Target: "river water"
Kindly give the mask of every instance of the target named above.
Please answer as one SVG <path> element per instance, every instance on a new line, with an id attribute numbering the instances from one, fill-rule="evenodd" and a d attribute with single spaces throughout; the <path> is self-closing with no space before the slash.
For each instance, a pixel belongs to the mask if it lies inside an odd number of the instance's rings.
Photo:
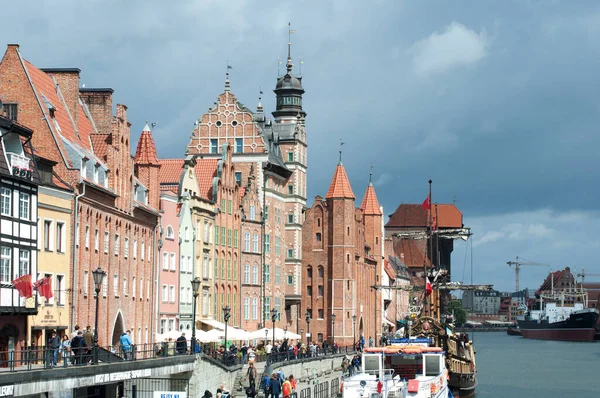
<path id="1" fill-rule="evenodd" d="M 589 397 L 600 398 L 600 342 L 586 343 L 534 340 L 525 339 L 519 336 L 510 336 L 502 332 L 480 332 L 469 335 L 475 344 L 479 386 L 476 391 L 477 398 L 491 398 L 524 397 L 528 398 L 569 397 L 585 398 Z"/>

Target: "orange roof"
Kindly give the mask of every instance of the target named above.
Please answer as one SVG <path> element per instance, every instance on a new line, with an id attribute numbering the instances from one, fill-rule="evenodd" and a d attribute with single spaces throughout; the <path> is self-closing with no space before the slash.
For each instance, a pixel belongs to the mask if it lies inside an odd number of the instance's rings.
<path id="1" fill-rule="evenodd" d="M 396 274 L 392 266 L 389 262 L 388 260 L 384 260 L 384 269 L 390 279 L 394 279 L 396 278 Z"/>
<path id="2" fill-rule="evenodd" d="M 453 204 L 433 204 L 431 210 L 433 213 L 433 220 L 436 220 L 436 206 L 437 208 L 437 215 L 440 221 L 434 224 L 439 228 L 463 228 L 463 223 L 462 214 L 458 208 Z"/>
<path id="3" fill-rule="evenodd" d="M 394 252 L 407 267 L 423 267 L 423 265 L 430 266 L 430 262 L 425 253 L 425 248 L 420 248 L 414 239 L 398 239 L 394 244 Z M 427 243 L 424 241 L 425 245 Z"/>
<path id="4" fill-rule="evenodd" d="M 391 216 L 389 220 L 386 224 L 386 227 L 428 227 L 430 214 L 428 210 L 423 210 L 420 204 L 401 204 Z M 462 214 L 458 208 L 453 204 L 432 204 L 432 209 L 433 215 L 432 219 L 436 222 L 436 205 L 439 222 L 435 223 L 439 228 L 463 228 L 462 218 Z"/>
<path id="5" fill-rule="evenodd" d="M 146 124 L 139 139 L 135 155 L 134 161 L 136 164 L 149 165 L 159 165 L 156 149 L 150 129 L 147 123 Z"/>
<path id="6" fill-rule="evenodd" d="M 159 184 L 164 185 L 170 185 L 174 184 L 178 185 L 180 180 L 181 174 L 183 169 L 184 161 L 183 159 L 161 159 L 157 161 L 160 165 L 159 180 Z"/>
<path id="7" fill-rule="evenodd" d="M 356 199 L 352 191 L 347 175 L 343 166 L 340 161 L 337 166 L 333 177 L 328 191 L 325 197 L 326 199 L 335 198 L 341 198 Z"/>
<path id="8" fill-rule="evenodd" d="M 67 140 L 78 145 L 83 148 L 88 150 L 93 153 L 91 146 L 90 135 L 93 131 L 91 124 L 82 111 L 77 117 L 82 120 L 77 131 L 69 114 L 66 107 L 58 93 L 58 89 L 51 76 L 42 71 L 25 59 L 24 64 L 32 82 L 32 85 L 38 96 L 42 105 L 44 113 L 49 117 L 48 105 L 51 105 L 55 110 L 54 118 L 60 127 L 60 134 Z M 62 144 L 58 139 L 60 148 L 64 151 Z M 51 126 L 56 129 L 55 126 Z"/>
<path id="9" fill-rule="evenodd" d="M 382 214 L 378 200 L 372 183 L 370 182 L 365 193 L 365 195 L 362 202 L 361 207 L 365 215 L 382 215 Z"/>
<path id="10" fill-rule="evenodd" d="M 213 178 L 216 176 L 217 166 L 219 159 L 197 159 L 197 162 L 195 168 L 196 177 L 198 181 L 199 187 L 199 195 L 203 198 L 212 201 L 212 190 Z"/>
<path id="11" fill-rule="evenodd" d="M 109 145 L 108 141 L 111 136 L 108 134 L 92 134 L 91 139 L 94 152 L 99 158 L 106 162 L 107 158 Z"/>

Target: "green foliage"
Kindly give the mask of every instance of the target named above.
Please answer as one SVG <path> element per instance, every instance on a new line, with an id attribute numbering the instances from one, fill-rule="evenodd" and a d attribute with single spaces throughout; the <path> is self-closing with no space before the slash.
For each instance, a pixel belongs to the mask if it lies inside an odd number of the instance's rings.
<path id="1" fill-rule="evenodd" d="M 462 326 L 466 321 L 466 311 L 462 307 L 461 300 L 454 300 L 450 301 L 447 309 L 447 315 L 454 315 L 454 322 L 456 326 Z"/>

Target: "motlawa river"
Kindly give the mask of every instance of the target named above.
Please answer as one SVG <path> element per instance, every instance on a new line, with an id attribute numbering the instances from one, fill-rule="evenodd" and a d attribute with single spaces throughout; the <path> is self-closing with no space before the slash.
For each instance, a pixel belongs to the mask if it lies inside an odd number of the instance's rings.
<path id="1" fill-rule="evenodd" d="M 519 336 L 510 336 L 503 332 L 482 332 L 469 334 L 475 345 L 479 385 L 476 391 L 477 398 L 521 398 L 578 397 L 576 398 L 600 397 L 600 341 L 592 343 L 533 340 L 525 339 Z"/>

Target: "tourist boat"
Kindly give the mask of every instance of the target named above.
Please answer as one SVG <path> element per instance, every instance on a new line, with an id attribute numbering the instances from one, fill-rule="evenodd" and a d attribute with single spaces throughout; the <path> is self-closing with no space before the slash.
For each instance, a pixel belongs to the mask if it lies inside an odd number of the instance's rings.
<path id="1" fill-rule="evenodd" d="M 448 397 L 448 375 L 445 354 L 441 348 L 430 346 L 430 339 L 409 339 L 405 342 L 382 347 L 365 348 L 361 356 L 361 367 L 360 371 L 343 379 L 339 389 L 343 398 L 403 398 Z M 377 392 L 379 387 L 382 393 Z"/>
<path id="2" fill-rule="evenodd" d="M 532 310 L 525 314 L 523 318 L 517 320 L 522 336 L 528 339 L 559 340 L 564 341 L 594 341 L 596 330 L 596 324 L 600 314 L 597 308 L 586 308 L 584 304 L 580 302 L 572 304 L 564 305 L 564 298 L 560 303 L 554 302 L 549 302 L 542 306 L 542 310 Z"/>
<path id="3" fill-rule="evenodd" d="M 518 324 L 514 323 L 516 324 L 513 324 L 507 328 L 507 334 L 513 336 L 521 336 L 522 334 Z"/>
<path id="4" fill-rule="evenodd" d="M 413 321 L 409 322 L 409 326 L 405 331 L 405 335 L 412 336 L 428 340 L 431 347 L 437 347 L 441 349 L 445 352 L 446 367 L 448 371 L 448 385 L 454 397 L 466 398 L 475 396 L 475 390 L 478 384 L 474 345 L 466 333 L 453 332 L 452 324 L 443 324 L 436 319 L 425 316 L 416 316 Z M 405 339 L 396 340 L 392 339 L 392 343 L 405 341 Z"/>

